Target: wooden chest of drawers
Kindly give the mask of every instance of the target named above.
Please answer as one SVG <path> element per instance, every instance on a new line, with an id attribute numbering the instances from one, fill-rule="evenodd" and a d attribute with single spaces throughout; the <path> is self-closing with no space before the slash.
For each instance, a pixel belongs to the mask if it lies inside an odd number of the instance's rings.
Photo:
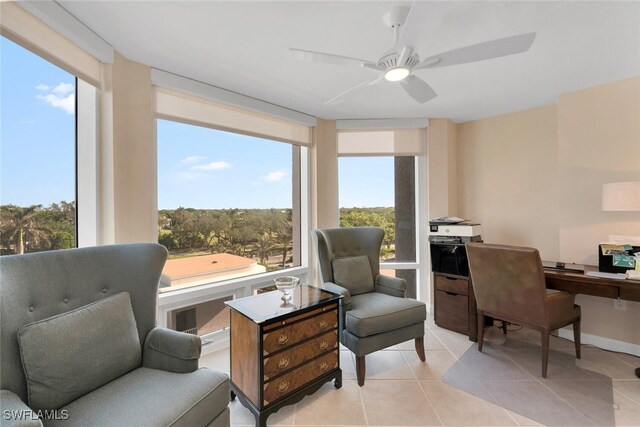
<path id="1" fill-rule="evenodd" d="M 316 390 L 324 383 L 333 379 L 337 388 L 341 387 L 341 372 L 339 364 L 339 310 L 340 296 L 314 287 L 302 286 L 294 290 L 292 302 L 285 305 L 280 298 L 282 294 L 276 291 L 227 302 L 231 310 L 231 377 L 232 391 L 254 414 L 258 426 L 266 425 L 267 416 L 286 405 L 294 403 Z"/>
<path id="2" fill-rule="evenodd" d="M 477 328 L 476 303 L 470 278 L 440 273 L 434 273 L 434 304 L 435 322 L 438 326 L 468 335 L 471 341 L 477 341 Z"/>

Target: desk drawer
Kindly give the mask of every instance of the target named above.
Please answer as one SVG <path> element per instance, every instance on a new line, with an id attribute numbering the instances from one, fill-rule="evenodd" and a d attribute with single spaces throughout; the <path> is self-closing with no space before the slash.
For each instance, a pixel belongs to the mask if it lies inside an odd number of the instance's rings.
<path id="1" fill-rule="evenodd" d="M 264 385 L 263 399 L 263 403 L 265 407 L 271 403 L 288 395 L 318 377 L 337 368 L 338 366 L 338 350 L 335 350 L 298 368 L 280 377 L 278 377 Z"/>
<path id="2" fill-rule="evenodd" d="M 272 377 L 294 368 L 302 364 L 323 352 L 333 349 L 337 349 L 338 345 L 337 329 L 333 331 L 323 334 L 311 340 L 265 358 L 263 364 L 264 381 L 268 381 Z"/>
<path id="3" fill-rule="evenodd" d="M 296 323 L 284 326 L 278 329 L 273 329 L 268 332 L 263 334 L 263 354 L 266 355 L 293 345 L 305 339 L 330 330 L 337 328 L 338 319 L 337 314 L 337 310 L 332 310 Z"/>
<path id="4" fill-rule="evenodd" d="M 469 333 L 469 318 L 468 297 L 465 295 L 450 293 L 443 291 L 435 290 L 435 322 L 438 326 L 461 333 L 465 335 Z"/>
<path id="5" fill-rule="evenodd" d="M 436 275 L 434 276 L 435 282 L 435 289 L 452 293 L 463 295 L 468 295 L 468 286 L 469 284 L 468 279 L 463 279 L 448 277 L 446 276 Z"/>

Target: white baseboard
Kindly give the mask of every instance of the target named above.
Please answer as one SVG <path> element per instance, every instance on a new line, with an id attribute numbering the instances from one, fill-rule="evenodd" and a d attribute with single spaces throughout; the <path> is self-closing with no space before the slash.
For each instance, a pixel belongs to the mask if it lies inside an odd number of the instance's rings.
<path id="1" fill-rule="evenodd" d="M 612 351 L 626 353 L 640 357 L 640 345 L 612 339 L 585 333 L 581 333 L 581 343 L 593 345 L 599 348 Z M 558 329 L 558 335 L 573 342 L 573 331 L 568 329 Z"/>

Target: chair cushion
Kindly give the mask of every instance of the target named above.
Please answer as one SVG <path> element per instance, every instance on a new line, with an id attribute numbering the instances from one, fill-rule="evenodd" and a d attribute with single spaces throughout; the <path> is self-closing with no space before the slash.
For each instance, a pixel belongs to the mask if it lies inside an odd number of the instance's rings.
<path id="1" fill-rule="evenodd" d="M 139 368 L 82 397 L 61 409 L 68 411 L 69 417 L 65 420 L 46 422 L 45 426 L 121 426 L 205 426 L 228 406 L 230 394 L 228 377 L 224 374 L 203 368 L 190 373 L 180 374 L 146 368 Z"/>
<path id="2" fill-rule="evenodd" d="M 27 382 L 29 405 L 33 410 L 49 410 L 59 408 L 79 397 L 115 379 L 140 366 L 141 360 L 141 348 L 129 294 L 125 291 L 65 313 L 26 325 L 19 330 L 18 335 L 21 356 Z"/>
<path id="3" fill-rule="evenodd" d="M 358 337 L 365 337 L 402 328 L 417 323 L 426 321 L 426 307 L 424 303 L 413 299 L 396 297 L 376 292 L 361 294 L 351 298 L 352 309 L 346 312 L 345 323 L 347 330 Z"/>
<path id="4" fill-rule="evenodd" d="M 360 294 L 374 291 L 374 283 L 371 268 L 368 257 L 365 255 L 358 256 L 337 258 L 332 261 L 334 283 L 347 289 L 352 296 Z"/>

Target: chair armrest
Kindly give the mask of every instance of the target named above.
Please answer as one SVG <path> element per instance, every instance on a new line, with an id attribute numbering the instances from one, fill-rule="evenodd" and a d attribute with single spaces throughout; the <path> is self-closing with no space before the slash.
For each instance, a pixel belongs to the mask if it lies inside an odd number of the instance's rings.
<path id="1" fill-rule="evenodd" d="M 0 425 L 3 427 L 35 427 L 37 426 L 42 427 L 43 425 L 39 418 L 37 413 L 33 412 L 20 398 L 19 396 L 12 392 L 7 390 L 0 390 Z M 60 411 L 60 415 L 62 416 L 62 411 Z"/>
<path id="2" fill-rule="evenodd" d="M 405 279 L 379 274 L 376 279 L 375 290 L 376 292 L 380 292 L 391 296 L 400 297 L 404 298 L 407 286 Z"/>
<path id="3" fill-rule="evenodd" d="M 199 336 L 176 331 L 164 328 L 155 327 L 146 335 L 143 351 L 143 357 L 142 366 L 176 373 L 185 373 L 192 372 L 198 369 L 198 360 L 200 356 L 202 344 Z"/>
<path id="4" fill-rule="evenodd" d="M 331 292 L 342 295 L 343 298 L 342 301 L 343 312 L 350 310 L 351 306 L 351 298 L 350 293 L 347 289 L 332 282 L 326 282 L 323 284 L 323 288 Z"/>

